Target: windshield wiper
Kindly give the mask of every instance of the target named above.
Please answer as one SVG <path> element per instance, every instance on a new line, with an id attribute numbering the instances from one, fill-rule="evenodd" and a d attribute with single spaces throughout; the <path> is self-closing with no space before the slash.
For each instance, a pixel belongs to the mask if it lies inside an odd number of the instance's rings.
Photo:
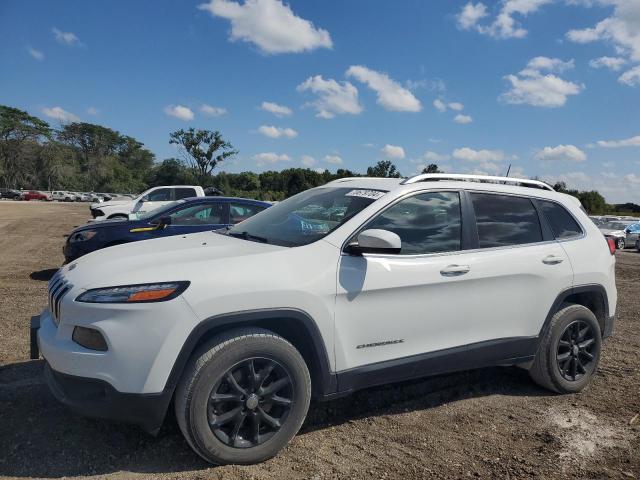
<path id="1" fill-rule="evenodd" d="M 237 238 L 241 238 L 245 240 L 254 241 L 262 243 L 269 243 L 268 239 L 264 237 L 253 235 L 246 231 L 238 232 L 234 232 L 228 231 L 227 235 Z"/>

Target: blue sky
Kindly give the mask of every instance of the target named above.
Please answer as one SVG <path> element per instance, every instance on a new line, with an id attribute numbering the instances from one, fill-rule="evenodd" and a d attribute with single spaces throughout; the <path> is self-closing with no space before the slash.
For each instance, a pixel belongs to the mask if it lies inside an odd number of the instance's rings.
<path id="1" fill-rule="evenodd" d="M 241 153 L 223 169 L 230 171 L 278 169 L 299 166 L 334 170 L 341 167 L 361 172 L 380 159 L 392 159 L 405 176 L 430 163 L 437 163 L 450 172 L 504 174 L 510 163 L 512 175 L 537 176 L 550 181 L 561 180 L 579 188 L 598 188 L 610 202 L 640 201 L 640 0 L 505 0 L 496 2 L 344 0 L 338 1 L 223 0 L 110 2 L 8 0 L 0 3 L 0 102 L 25 109 L 57 125 L 78 119 L 103 124 L 139 139 L 161 159 L 178 155 L 168 141 L 170 131 L 191 126 L 219 130 Z"/>

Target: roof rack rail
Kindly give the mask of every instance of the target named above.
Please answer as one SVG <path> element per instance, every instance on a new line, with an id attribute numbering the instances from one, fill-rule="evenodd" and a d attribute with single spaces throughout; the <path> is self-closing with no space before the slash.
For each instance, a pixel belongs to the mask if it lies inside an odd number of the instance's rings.
<path id="1" fill-rule="evenodd" d="M 525 179 L 509 177 L 492 176 L 463 174 L 421 174 L 406 178 L 400 183 L 403 185 L 426 181 L 452 180 L 457 181 L 468 181 L 512 184 L 520 186 L 542 189 L 551 191 L 555 191 L 552 187 L 544 182 L 536 180 Z"/>

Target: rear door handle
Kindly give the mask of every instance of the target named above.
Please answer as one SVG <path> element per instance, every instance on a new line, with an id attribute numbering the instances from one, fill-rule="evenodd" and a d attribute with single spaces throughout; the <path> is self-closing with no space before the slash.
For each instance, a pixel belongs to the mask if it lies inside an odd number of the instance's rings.
<path id="1" fill-rule="evenodd" d="M 549 265 L 555 265 L 563 262 L 564 258 L 559 256 L 553 255 L 549 255 L 542 260 L 543 263 Z"/>
<path id="2" fill-rule="evenodd" d="M 453 264 L 455 265 L 450 265 L 444 268 L 440 271 L 441 275 L 446 276 L 458 276 L 466 274 L 470 271 L 470 267 L 467 265 L 457 265 Z"/>

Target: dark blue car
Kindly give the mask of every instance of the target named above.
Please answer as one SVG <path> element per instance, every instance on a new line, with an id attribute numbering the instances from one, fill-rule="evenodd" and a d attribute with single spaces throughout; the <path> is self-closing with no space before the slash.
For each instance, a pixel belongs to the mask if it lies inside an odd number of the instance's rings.
<path id="1" fill-rule="evenodd" d="M 270 203 L 249 199 L 226 197 L 196 197 L 181 200 L 149 212 L 134 220 L 122 221 L 108 220 L 86 224 L 73 230 L 69 236 L 63 249 L 66 261 L 71 261 L 81 256 L 106 247 L 131 242 L 175 235 L 219 229 L 238 223 L 269 207 Z"/>

